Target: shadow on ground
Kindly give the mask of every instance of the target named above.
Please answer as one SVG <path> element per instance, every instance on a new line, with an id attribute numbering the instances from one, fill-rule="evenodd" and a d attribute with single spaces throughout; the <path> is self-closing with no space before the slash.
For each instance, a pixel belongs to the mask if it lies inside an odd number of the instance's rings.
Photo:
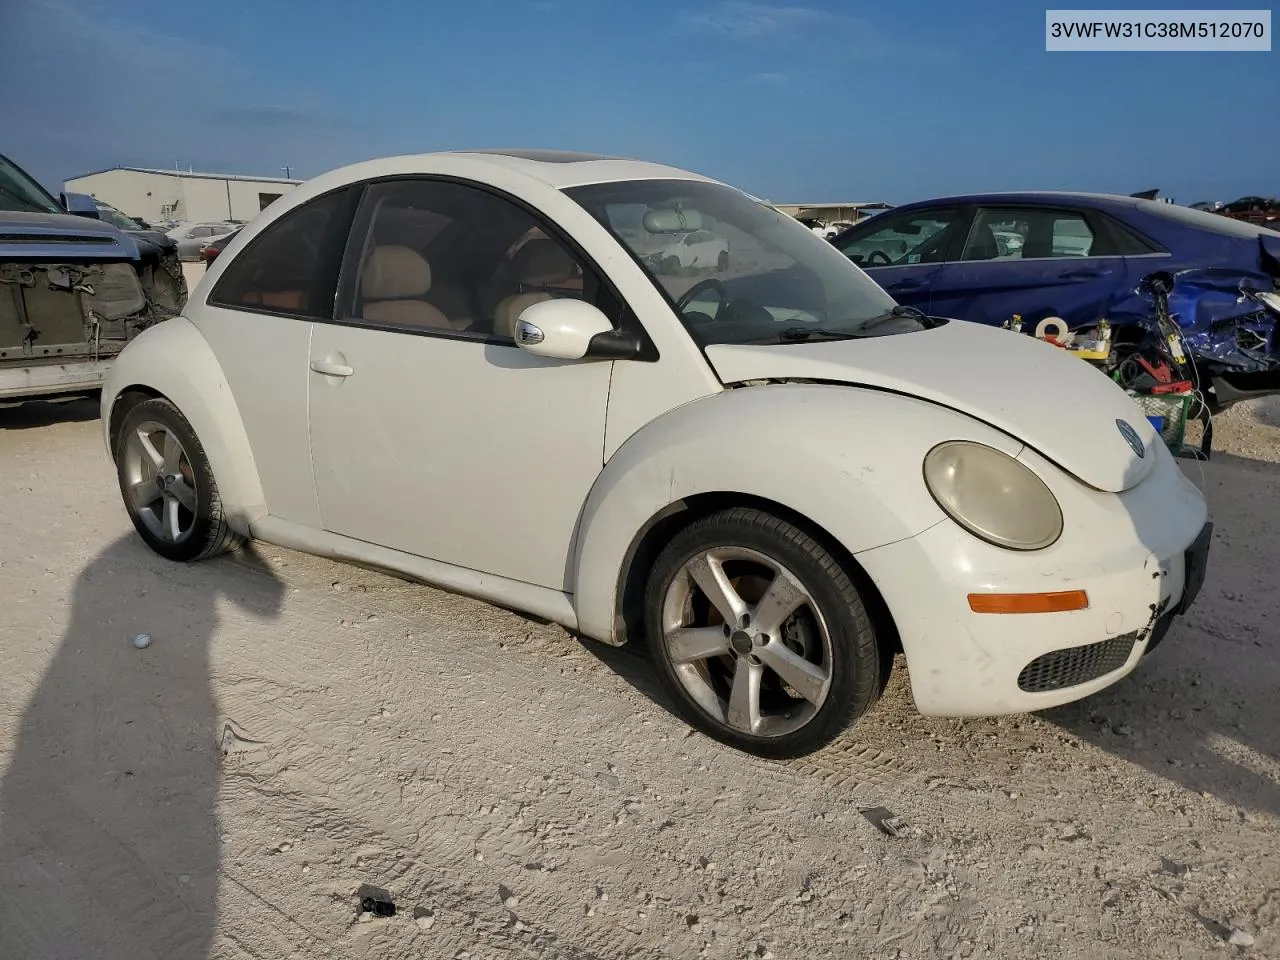
<path id="1" fill-rule="evenodd" d="M 1280 761 L 1280 625 L 1276 618 L 1277 573 L 1280 569 L 1280 521 L 1275 510 L 1280 487 L 1280 466 L 1216 454 L 1206 469 L 1206 492 L 1216 529 L 1208 575 L 1198 602 L 1131 676 L 1093 697 L 1044 713 L 1044 717 L 1097 746 L 1198 793 L 1208 793 L 1247 811 L 1280 816 L 1280 783 L 1275 772 Z"/>
<path id="2" fill-rule="evenodd" d="M 93 957 L 97 960 L 200 960 L 209 956 L 215 930 L 220 846 L 215 810 L 219 781 L 217 717 L 210 685 L 209 646 L 218 621 L 218 603 L 225 598 L 256 617 L 275 617 L 284 592 L 278 580 L 250 553 L 238 563 L 219 563 L 216 577 L 202 565 L 179 567 L 154 556 L 132 535 L 117 541 L 87 564 L 72 587 L 68 625 L 23 716 L 15 749 L 0 785 L 0 855 L 4 885 L 0 897 L 0 957 L 29 960 Z M 131 640 L 143 631 L 152 634 L 152 646 L 137 650 Z"/>
<path id="3" fill-rule="evenodd" d="M 40 428 L 63 422 L 86 422 L 98 419 L 100 415 L 99 399 L 95 397 L 53 401 L 36 401 L 17 404 L 0 404 L 0 430 L 10 430 Z"/>

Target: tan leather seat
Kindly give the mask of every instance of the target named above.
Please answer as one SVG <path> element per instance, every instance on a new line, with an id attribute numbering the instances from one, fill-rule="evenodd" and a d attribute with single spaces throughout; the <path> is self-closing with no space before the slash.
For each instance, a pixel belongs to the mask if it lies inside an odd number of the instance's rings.
<path id="1" fill-rule="evenodd" d="M 545 238 L 536 238 L 528 241 L 518 250 L 508 266 L 507 273 L 518 284 L 519 290 L 500 301 L 495 310 L 493 333 L 499 337 L 514 338 L 515 327 L 521 312 L 534 303 L 552 299 L 556 296 L 545 288 L 566 285 L 578 276 L 577 265 L 568 252 L 555 241 Z"/>
<path id="2" fill-rule="evenodd" d="M 409 247 L 400 245 L 384 245 L 373 248 L 365 265 L 361 282 L 363 305 L 363 318 L 368 321 L 426 328 L 454 329 L 443 312 L 423 299 L 431 288 L 432 278 L 430 266 L 422 256 Z"/>

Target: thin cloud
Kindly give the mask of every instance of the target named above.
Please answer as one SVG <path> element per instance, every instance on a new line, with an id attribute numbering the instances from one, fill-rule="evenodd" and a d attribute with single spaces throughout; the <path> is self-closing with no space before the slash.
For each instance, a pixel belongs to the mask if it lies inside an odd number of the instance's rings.
<path id="1" fill-rule="evenodd" d="M 22 133 L 6 145 L 6 153 L 49 186 L 59 189 L 64 178 L 113 165 L 174 166 L 238 173 L 273 172 L 280 165 L 306 159 L 305 177 L 348 160 L 336 143 L 361 143 L 359 137 L 334 137 L 335 130 L 347 126 L 316 98 L 306 98 L 304 90 L 281 91 L 266 106 L 250 106 L 256 99 L 254 71 L 229 49 L 159 33 L 143 25 L 121 20 L 102 3 L 72 5 L 61 0 L 25 0 L 5 18 L 5 37 L 13 41 L 0 64 L 0 89 L 23 93 L 0 98 L 0 128 Z M 83 77 L 106 78 L 100 83 L 84 83 Z M 215 76 L 216 85 L 195 80 Z"/>
<path id="2" fill-rule="evenodd" d="M 858 25 L 859 21 L 812 7 L 798 6 L 777 6 L 740 0 L 724 0 L 705 9 L 685 11 L 680 17 L 680 24 L 689 32 L 722 37 L 729 40 L 746 43 L 767 42 L 820 34 L 833 27 L 848 30 Z"/>

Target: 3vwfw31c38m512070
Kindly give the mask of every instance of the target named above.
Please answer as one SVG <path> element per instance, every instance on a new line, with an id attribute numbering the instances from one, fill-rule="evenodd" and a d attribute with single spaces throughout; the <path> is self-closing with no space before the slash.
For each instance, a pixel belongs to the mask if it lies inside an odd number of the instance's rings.
<path id="1" fill-rule="evenodd" d="M 1040 709 L 1091 694 L 1126 675 L 1196 596 L 1209 536 L 1205 503 L 1133 402 L 1095 369 L 1042 342 L 901 307 L 827 241 L 742 191 L 678 169 L 597 155 L 493 151 L 388 158 L 336 170 L 301 186 L 234 237 L 196 288 L 182 316 L 143 331 L 114 362 L 102 398 L 104 428 L 126 506 L 140 535 L 157 553 L 182 562 L 213 556 L 247 537 L 387 569 L 552 620 L 606 644 L 644 640 L 674 704 L 693 725 L 728 744 L 766 756 L 797 756 L 823 746 L 876 701 L 896 650 L 904 651 L 918 709 L 930 715 L 979 715 Z M 694 231 L 722 239 L 731 254 L 673 273 L 655 267 L 651 251 Z M 1073 398 L 1072 417 L 1058 417 L 1062 396 Z"/>

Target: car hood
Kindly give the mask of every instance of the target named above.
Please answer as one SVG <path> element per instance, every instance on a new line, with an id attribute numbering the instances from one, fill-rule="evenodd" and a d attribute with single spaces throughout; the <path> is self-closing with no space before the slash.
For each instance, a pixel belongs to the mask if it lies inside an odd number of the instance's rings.
<path id="1" fill-rule="evenodd" d="M 709 345 L 704 352 L 723 383 L 776 379 L 820 380 L 900 393 L 951 408 L 993 426 L 1031 447 L 1091 487 L 1117 493 L 1137 485 L 1154 466 L 1153 446 L 1162 440 L 1133 400 L 1098 369 L 1058 348 L 1023 334 L 954 320 L 929 330 L 851 340 L 769 345 Z M 1145 449 L 1141 457 L 1130 447 L 1116 421 L 1123 421 L 1135 430 Z"/>
<path id="2" fill-rule="evenodd" d="M 0 259 L 47 260 L 106 260 L 135 259 L 139 256 L 137 244 L 120 230 L 106 222 L 87 217 L 61 214 L 0 211 Z"/>
<path id="3" fill-rule="evenodd" d="M 127 235 L 131 236 L 144 254 L 149 250 L 154 250 L 160 253 L 176 251 L 177 247 L 177 242 L 160 231 L 148 230 L 129 230 Z"/>

